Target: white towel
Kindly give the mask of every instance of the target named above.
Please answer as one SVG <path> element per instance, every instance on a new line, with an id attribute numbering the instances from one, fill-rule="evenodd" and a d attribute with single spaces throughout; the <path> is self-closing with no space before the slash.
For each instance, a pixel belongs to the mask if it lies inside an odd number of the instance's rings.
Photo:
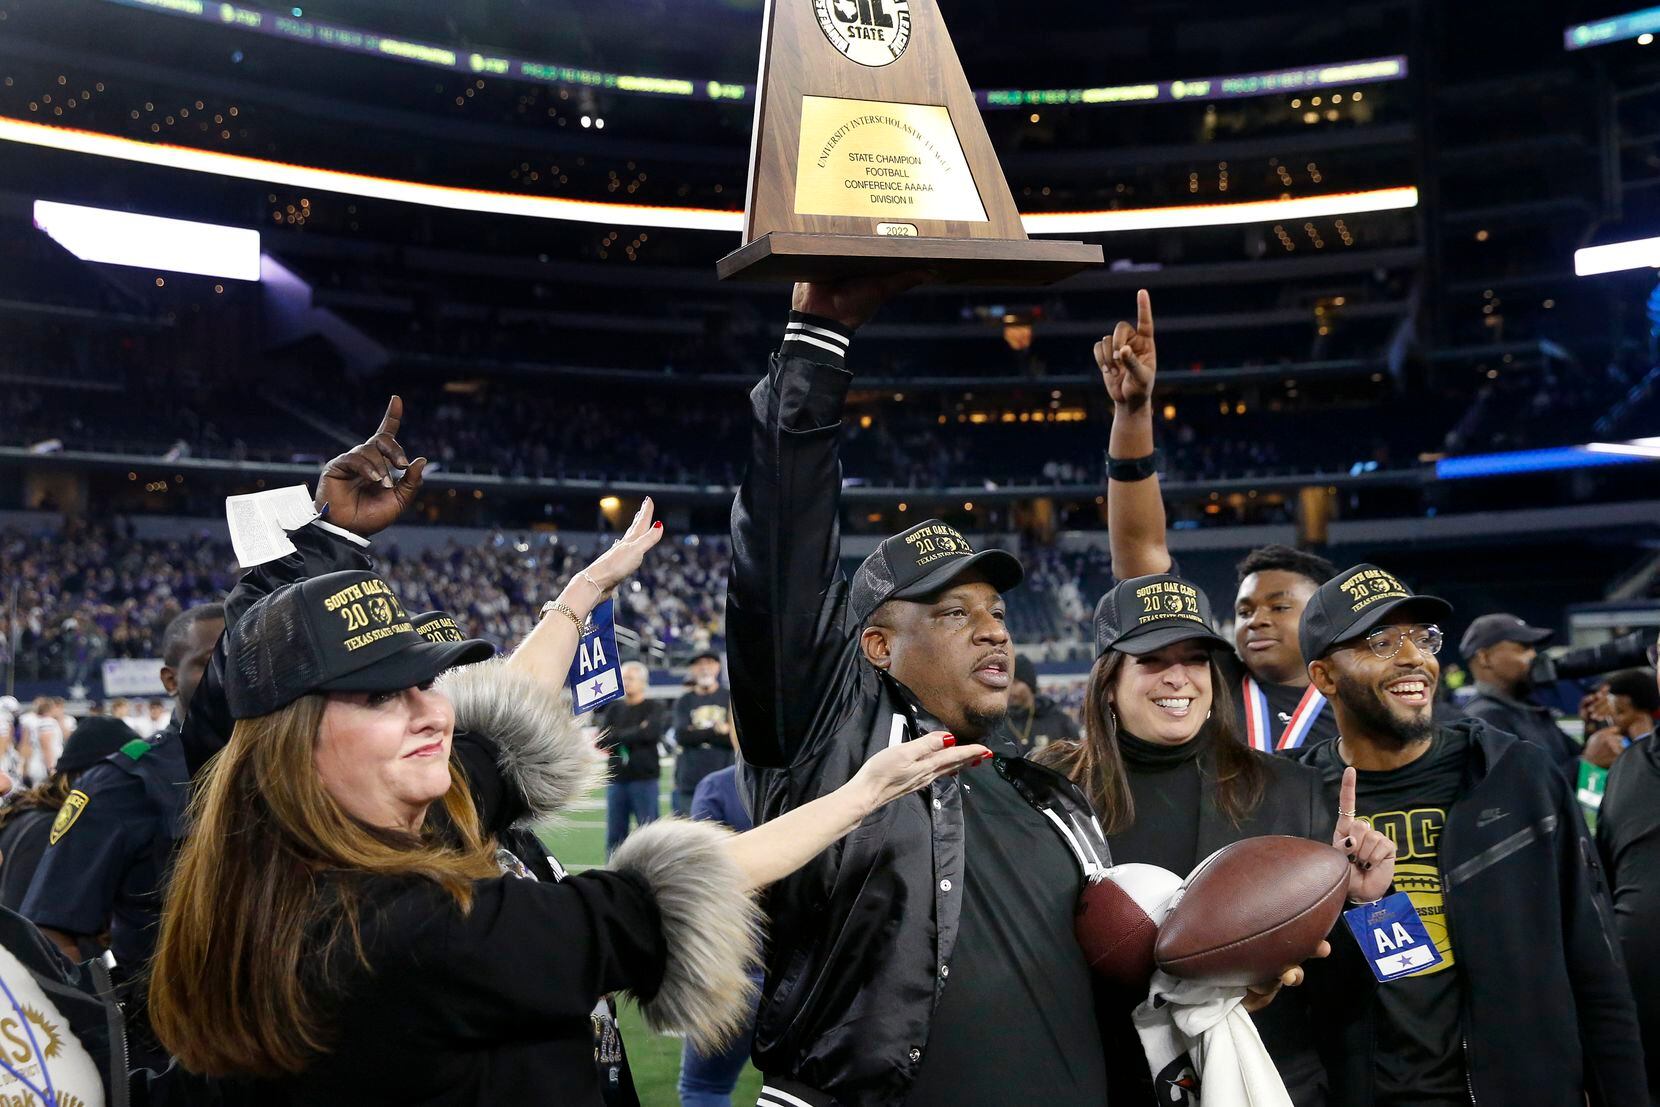
<path id="1" fill-rule="evenodd" d="M 1154 1079 L 1155 1103 L 1201 1107 L 1293 1107 L 1282 1081 L 1243 1003 L 1245 988 L 1224 988 L 1176 979 L 1159 970 L 1154 974 L 1148 999 L 1132 1013 Z"/>

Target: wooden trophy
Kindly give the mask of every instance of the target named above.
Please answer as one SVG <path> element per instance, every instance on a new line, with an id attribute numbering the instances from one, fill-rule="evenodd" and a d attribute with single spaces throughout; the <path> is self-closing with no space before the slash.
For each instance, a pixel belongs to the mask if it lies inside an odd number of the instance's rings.
<path id="1" fill-rule="evenodd" d="M 719 278 L 752 281 L 823 280 L 912 269 L 934 269 L 941 281 L 1037 285 L 1056 281 L 1104 260 L 1100 246 L 1079 242 L 1028 239 L 935 0 L 767 0 L 745 214 L 744 245 L 716 263 Z"/>

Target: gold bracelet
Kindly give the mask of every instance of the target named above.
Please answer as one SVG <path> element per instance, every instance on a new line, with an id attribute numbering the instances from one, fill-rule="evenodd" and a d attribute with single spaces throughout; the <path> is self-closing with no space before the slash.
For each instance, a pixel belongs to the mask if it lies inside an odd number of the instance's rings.
<path id="1" fill-rule="evenodd" d="M 540 617 L 544 618 L 551 612 L 557 612 L 569 618 L 578 630 L 579 635 L 586 631 L 586 623 L 569 606 L 557 599 L 546 602 L 540 610 Z"/>

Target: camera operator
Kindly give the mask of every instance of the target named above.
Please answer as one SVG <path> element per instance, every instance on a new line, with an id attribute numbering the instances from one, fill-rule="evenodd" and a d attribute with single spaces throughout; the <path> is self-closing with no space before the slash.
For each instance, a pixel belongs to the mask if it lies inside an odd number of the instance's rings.
<path id="1" fill-rule="evenodd" d="M 1539 645 L 1554 637 L 1554 631 L 1530 626 L 1517 616 L 1505 613 L 1486 614 L 1473 621 L 1461 640 L 1460 650 L 1476 682 L 1476 693 L 1466 706 L 1465 714 L 1540 747 L 1566 776 L 1573 778 L 1578 753 L 1571 739 L 1557 726 L 1552 710 L 1533 700 L 1533 680 Z"/>

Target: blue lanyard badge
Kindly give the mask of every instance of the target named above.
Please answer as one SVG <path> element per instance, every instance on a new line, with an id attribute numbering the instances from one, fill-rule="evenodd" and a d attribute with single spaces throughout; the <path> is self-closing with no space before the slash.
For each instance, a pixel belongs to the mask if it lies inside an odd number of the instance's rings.
<path id="1" fill-rule="evenodd" d="M 573 660 L 568 683 L 572 691 L 575 714 L 583 714 L 623 696 L 620 678 L 620 663 L 616 641 L 613 600 L 607 599 L 593 610 L 587 627 L 580 639 L 576 656 Z"/>
<path id="2" fill-rule="evenodd" d="M 1344 917 L 1378 982 L 1386 982 L 1420 972 L 1443 962 L 1443 956 L 1435 946 L 1406 892 L 1397 892 L 1376 902 L 1346 911 Z"/>

